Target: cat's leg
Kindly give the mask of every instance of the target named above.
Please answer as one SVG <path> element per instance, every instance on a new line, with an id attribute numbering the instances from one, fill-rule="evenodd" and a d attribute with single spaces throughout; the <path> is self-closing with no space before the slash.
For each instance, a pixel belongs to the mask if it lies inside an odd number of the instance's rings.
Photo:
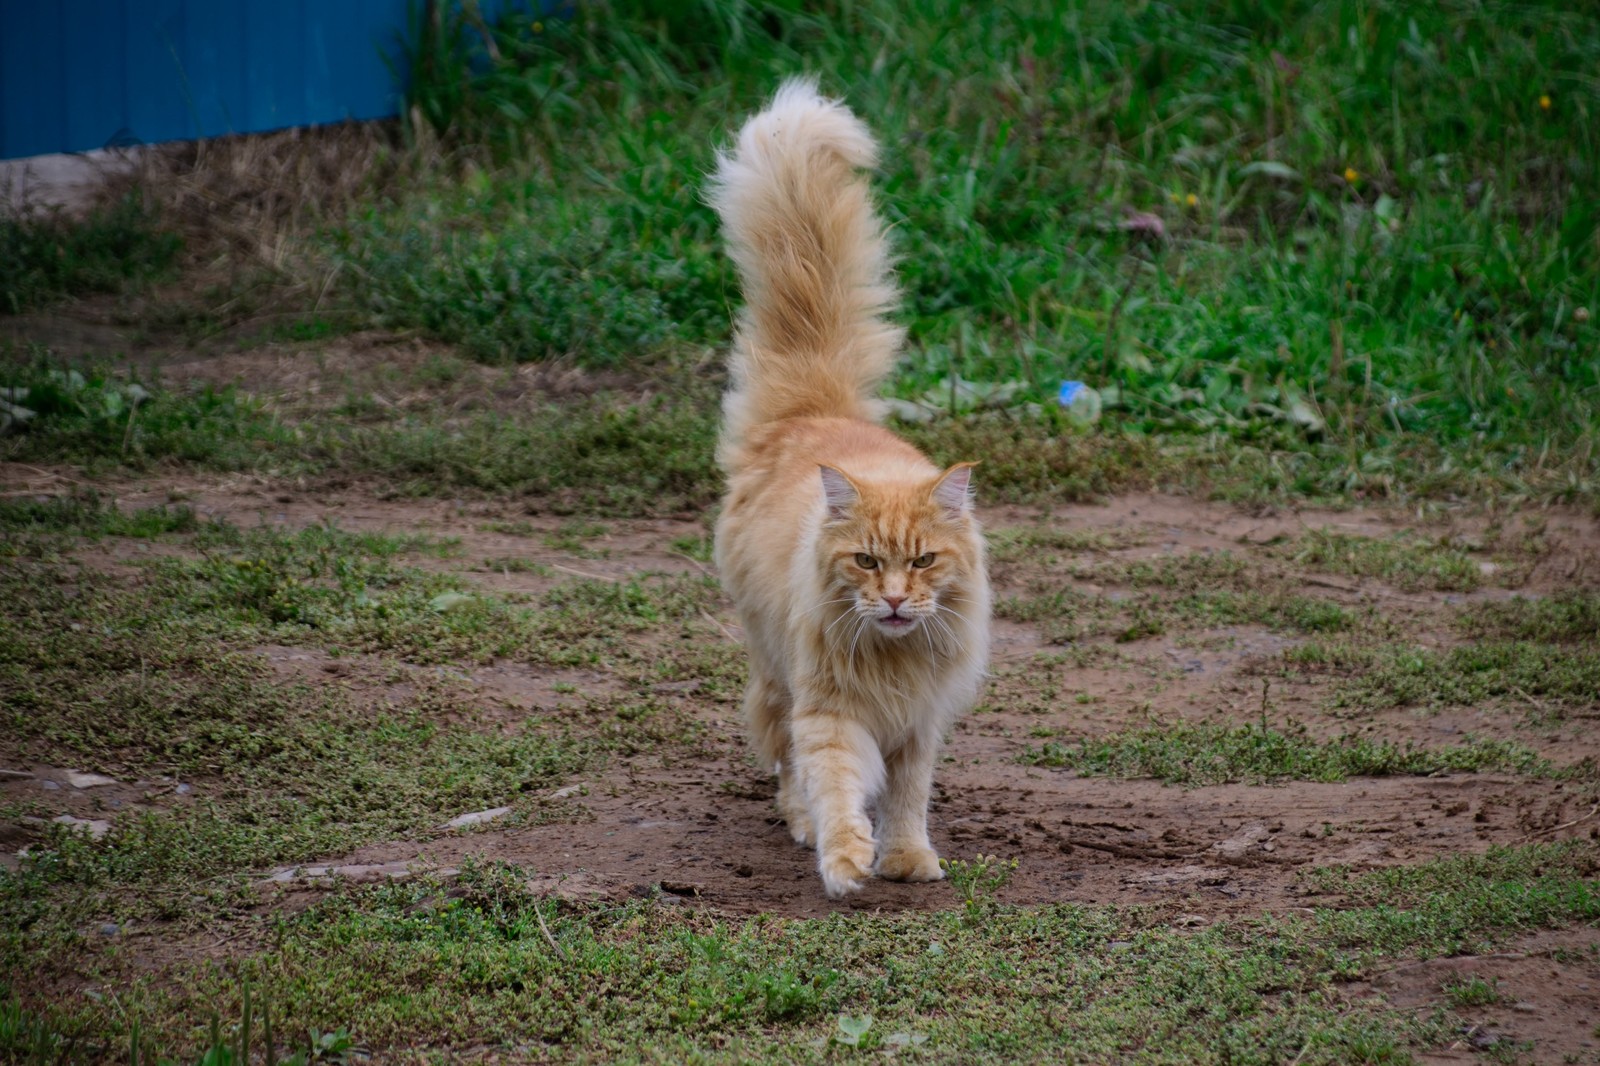
<path id="1" fill-rule="evenodd" d="M 797 708 L 791 719 L 791 752 L 816 832 L 819 868 L 827 895 L 835 898 L 860 888 L 863 880 L 870 876 L 877 847 L 865 808 L 883 787 L 884 763 L 875 740 L 863 726 L 853 720 L 825 712 L 802 712 Z"/>
<path id="2" fill-rule="evenodd" d="M 757 755 L 766 769 L 775 770 L 779 779 L 776 801 L 779 811 L 796 843 L 808 847 L 814 840 L 812 824 L 793 765 L 787 718 L 790 701 L 788 693 L 759 667 L 752 656 L 750 679 L 745 692 L 745 714 Z"/>
<path id="3" fill-rule="evenodd" d="M 811 816 L 804 799 L 804 792 L 791 756 L 779 766 L 779 780 L 776 800 L 778 808 L 795 843 L 808 847 L 815 843 L 815 835 Z"/>
<path id="4" fill-rule="evenodd" d="M 922 882 L 940 880 L 945 876 L 927 833 L 927 814 L 937 745 L 918 739 L 914 739 L 886 758 L 887 783 L 878 811 L 882 853 L 877 865 L 877 875 L 889 880 Z"/>

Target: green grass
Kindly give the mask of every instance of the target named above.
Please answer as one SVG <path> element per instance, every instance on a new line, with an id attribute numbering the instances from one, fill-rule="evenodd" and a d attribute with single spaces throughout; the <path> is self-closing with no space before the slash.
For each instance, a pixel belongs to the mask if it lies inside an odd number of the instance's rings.
<path id="1" fill-rule="evenodd" d="M 170 274 L 181 249 L 181 240 L 166 231 L 137 198 L 131 197 L 112 206 L 94 210 L 82 219 L 72 219 L 57 213 L 0 213 L 0 314 L 16 314 L 66 297 L 118 290 L 128 283 L 152 280 Z"/>
<path id="2" fill-rule="evenodd" d="M 1029 580 L 1026 592 L 1001 599 L 994 608 L 998 617 L 1037 624 L 1047 642 L 1069 643 L 1107 636 L 1124 643 L 1170 633 L 1245 624 L 1263 625 L 1278 630 L 1318 633 L 1345 632 L 1361 622 L 1382 626 L 1370 611 L 1348 608 L 1327 599 L 1305 595 L 1295 578 L 1228 551 L 1164 555 L 1142 560 L 1100 559 L 1074 567 L 1073 577 L 1130 590 L 1126 592 L 1082 591 L 1052 575 L 1037 576 Z M 1018 549 L 1002 544 L 1002 559 L 1014 557 Z"/>
<path id="3" fill-rule="evenodd" d="M 1478 561 L 1466 552 L 1450 546 L 1404 536 L 1371 538 L 1318 530 L 1313 530 L 1281 550 L 1284 556 L 1298 566 L 1313 571 L 1377 578 L 1403 591 L 1431 590 L 1464 592 L 1477 589 L 1483 582 L 1483 572 Z"/>
<path id="4" fill-rule="evenodd" d="M 1509 703 L 1530 712 L 1560 714 L 1563 709 L 1593 706 L 1595 692 L 1600 692 L 1600 650 L 1593 644 L 1568 645 L 1502 640 L 1485 640 L 1440 651 L 1402 646 L 1385 646 L 1364 657 L 1353 657 L 1343 664 L 1353 674 L 1335 690 L 1334 706 L 1380 709 L 1405 706 L 1439 707 L 1480 705 L 1489 701 Z M 1290 662 L 1301 661 L 1302 653 L 1290 653 Z"/>
<path id="5" fill-rule="evenodd" d="M 1484 935 L 1493 929 L 1499 937 L 1546 927 L 1553 919 L 1592 922 L 1600 916 L 1600 883 L 1594 878 L 1600 867 L 1593 842 L 1573 841 L 1561 843 L 1491 848 L 1486 853 L 1446 858 L 1411 866 L 1396 866 L 1359 874 L 1345 867 L 1326 867 L 1312 871 L 1305 880 L 1314 891 L 1344 896 L 1347 909 L 1318 911 L 1317 924 L 1338 943 L 1353 947 L 1398 952 L 1420 949 L 1440 955 L 1461 954 L 1490 949 L 1496 938 Z"/>
<path id="6" fill-rule="evenodd" d="M 1546 775 L 1555 772 L 1548 761 L 1516 743 L 1479 740 L 1444 748 L 1425 748 L 1349 734 L 1324 742 L 1310 736 L 1302 723 L 1292 723 L 1284 730 L 1261 723 L 1238 725 L 1169 721 L 1067 745 L 1054 742 L 1026 749 L 1018 760 L 1030 765 L 1069 768 L 1086 773 L 1124 777 L 1152 777 L 1167 783 L 1193 786 L 1233 782 L 1264 783 L 1287 780 L 1342 781 L 1351 777 L 1494 770 Z"/>
<path id="7" fill-rule="evenodd" d="M 515 18 L 492 31 L 466 14 L 412 40 L 413 167 L 305 241 L 284 284 L 325 304 L 309 320 L 421 329 L 490 361 L 549 359 L 632 374 L 687 371 L 698 382 L 726 339 L 739 293 L 700 189 L 715 149 L 785 75 L 810 70 L 865 117 L 885 143 L 878 190 L 899 251 L 910 345 L 890 388 L 901 397 L 948 394 L 951 378 L 1017 387 L 1012 408 L 905 427 L 939 458 L 981 459 L 984 498 L 1034 503 L 1161 486 L 1243 499 L 1522 495 L 1594 502 L 1596 494 L 1600 255 L 1596 255 L 1600 97 L 1586 73 L 1600 58 L 1600 20 L 1553 3 L 1410 6 L 1395 0 L 1281 0 L 1247 13 L 1228 0 L 1136 7 L 1032 2 L 976 13 L 952 1 L 745 5 L 718 0 L 687 9 L 626 0 L 541 23 Z M 170 458 L 292 472 L 333 468 L 385 478 L 398 492 L 532 492 L 588 514 L 700 509 L 715 498 L 713 390 L 701 387 L 686 401 L 637 403 L 639 393 L 503 418 L 438 411 L 289 436 L 236 412 L 246 447 L 221 430 L 123 433 L 22 434 L 3 445 L 15 457 Z M 1053 397 L 1068 377 L 1101 390 L 1106 417 L 1087 430 L 1060 416 Z M 1469 583 L 1470 572 L 1397 556 L 1362 563 L 1405 581 Z M 1139 212 L 1160 218 L 1166 237 L 1155 242 L 1124 226 Z M 109 247 L 92 224 L 72 239 Z"/>
<path id="8" fill-rule="evenodd" d="M 1566 590 L 1547 597 L 1535 599 L 1520 598 L 1482 603 L 1460 614 L 1456 624 L 1466 635 L 1478 639 L 1521 641 L 1555 644 L 1600 643 L 1600 593 L 1586 590 Z"/>
<path id="9" fill-rule="evenodd" d="M 936 1060 L 1089 1058 L 1158 1063 L 1407 1061 L 1411 1052 L 1448 1039 L 1449 1014 L 1393 1011 L 1342 995 L 1342 983 L 1393 965 L 1395 957 L 1427 958 L 1486 947 L 1517 933 L 1600 918 L 1593 844 L 1512 848 L 1364 875 L 1333 867 L 1307 876 L 1316 891 L 1342 896 L 1340 906 L 1304 917 L 1226 919 L 1199 930 L 1170 927 L 1163 911 L 1058 904 L 1028 910 L 987 903 L 978 922 L 968 913 L 837 914 L 823 919 L 729 918 L 651 903 L 564 906 L 528 890 L 528 869 L 470 864 L 453 884 L 427 880 L 335 891 L 302 912 L 269 919 L 272 935 L 229 964 L 176 960 L 155 977 L 125 984 L 116 1002 L 84 1000 L 24 1019 L 42 1029 L 125 1047 L 132 1018 L 153 1046 L 168 1051 L 209 1043 L 203 1019 L 219 1011 L 225 1039 L 237 1034 L 247 982 L 257 1008 L 269 1003 L 280 1033 L 341 1031 L 373 1052 L 420 1053 L 469 1041 L 515 1053 L 630 1061 L 821 1061 L 896 1048 Z M 97 965 L 108 975 L 120 972 L 117 958 L 103 947 Z M 37 874 L 0 874 L 0 887 Z"/>
<path id="10" fill-rule="evenodd" d="M 886 145 L 880 191 L 900 249 L 912 340 L 895 391 L 918 396 L 949 378 L 1023 383 L 1021 399 L 1050 406 L 1062 378 L 1089 380 L 1111 403 L 1104 431 L 1133 443 L 1149 433 L 1221 436 L 1244 448 L 1244 461 L 1297 494 L 1388 494 L 1490 483 L 1590 498 L 1594 479 L 1597 312 L 1600 308 L 1593 189 L 1600 146 L 1596 91 L 1584 74 L 1600 56 L 1600 23 L 1555 5 L 1410 6 L 1342 0 L 1280 2 L 1246 16 L 1223 1 L 1179 7 L 1017 4 L 976 15 L 953 4 L 877 3 L 809 9 L 721 4 L 667 13 L 640 2 L 586 10 L 570 22 L 508 23 L 476 76 L 437 39 L 414 99 L 438 132 L 485 165 L 466 180 L 397 200 L 347 227 L 341 246 L 363 298 L 387 321 L 425 327 L 492 358 L 570 357 L 594 366 L 632 362 L 641 350 L 724 342 L 734 286 L 697 184 L 736 115 L 753 110 L 783 75 L 807 68 L 866 117 Z M 991 447 L 980 454 L 1009 469 L 992 480 L 1094 492 L 1097 478 L 1042 477 L 1039 458 Z M 1135 209 L 1160 216 L 1170 239 L 1152 246 L 1118 225 Z M 1058 436 L 1063 427 L 1026 415 L 979 438 Z"/>
<path id="11" fill-rule="evenodd" d="M 92 470 L 122 467 L 146 468 L 163 461 L 189 462 L 227 470 L 255 468 L 274 453 L 282 466 L 293 465 L 298 432 L 278 421 L 263 405 L 231 388 L 179 392 L 116 372 L 102 359 L 85 364 L 65 363 L 41 348 L 31 347 L 22 352 L 0 351 L 0 397 L 9 397 L 0 412 L 0 459 L 30 462 L 74 462 Z"/>
<path id="12" fill-rule="evenodd" d="M 225 643 L 203 626 L 149 608 L 150 589 L 73 596 L 57 587 L 20 597 L 15 573 L 6 580 L 8 607 L 0 617 L 0 716 L 15 751 L 52 764 L 83 765 L 145 781 L 164 775 L 197 783 L 197 801 L 117 818 L 107 839 L 94 845 L 59 831 L 59 878 L 117 881 L 198 877 L 337 853 L 368 841 L 430 829 L 440 821 L 439 812 L 485 808 L 589 765 L 601 749 L 533 716 L 518 730 L 500 731 L 467 689 L 418 674 L 404 703 L 362 697 L 342 685 L 284 684 L 240 638 Z"/>
<path id="13" fill-rule="evenodd" d="M 54 497 L 0 499 L 0 528 L 12 537 L 7 547 L 19 546 L 31 538 L 59 535 L 71 538 L 98 539 L 111 536 L 148 539 L 171 533 L 192 533 L 200 527 L 201 521 L 187 505 L 159 506 L 126 512 L 92 489 L 77 494 Z"/>

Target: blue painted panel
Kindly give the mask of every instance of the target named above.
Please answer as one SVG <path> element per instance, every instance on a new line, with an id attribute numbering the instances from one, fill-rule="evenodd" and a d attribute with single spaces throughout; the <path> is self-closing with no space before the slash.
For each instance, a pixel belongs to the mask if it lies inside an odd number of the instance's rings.
<path id="1" fill-rule="evenodd" d="M 125 49 L 127 54 L 126 127 L 128 140 L 153 142 L 191 135 L 196 128 L 183 66 L 184 0 L 125 0 Z M 97 145 L 78 143 L 66 146 L 64 150 L 79 150 Z"/>
<path id="2" fill-rule="evenodd" d="M 0 155 L 21 154 L 50 150 L 47 146 L 66 142 L 65 109 L 50 99 L 59 90 L 63 38 L 60 11 L 54 5 L 16 0 L 0 0 L 4 5 L 0 10 L 0 101 L 0 144 L 17 144 L 31 151 L 15 153 L 0 151 Z"/>
<path id="3" fill-rule="evenodd" d="M 407 27 L 408 0 L 43 0 L 0 0 L 0 158 L 96 148 L 113 143 L 146 143 L 398 114 L 401 97 L 391 65 Z M 500 0 L 483 8 L 557 6 L 548 0 Z"/>
<path id="4" fill-rule="evenodd" d="M 58 26 L 62 82 L 60 102 L 64 111 L 64 135 L 68 143 L 101 145 L 127 127 L 127 50 L 124 37 L 125 5 L 121 2 L 107 3 L 96 0 L 65 0 L 53 6 L 60 16 Z"/>

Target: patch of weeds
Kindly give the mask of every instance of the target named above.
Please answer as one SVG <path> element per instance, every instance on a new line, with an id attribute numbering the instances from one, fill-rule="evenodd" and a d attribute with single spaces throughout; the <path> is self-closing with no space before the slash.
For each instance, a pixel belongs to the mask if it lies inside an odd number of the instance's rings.
<path id="1" fill-rule="evenodd" d="M 1125 644 L 1167 633 L 1245 624 L 1308 632 L 1338 632 L 1355 626 L 1357 615 L 1333 601 L 1298 593 L 1291 581 L 1254 571 L 1229 552 L 1168 557 L 1150 561 L 1105 563 L 1081 569 L 1074 576 L 1130 585 L 1134 594 L 1085 593 L 1055 580 L 1035 580 L 1025 595 L 1005 597 L 995 605 L 996 617 L 1037 625 L 1045 641 L 1067 643 L 1105 636 Z"/>
<path id="2" fill-rule="evenodd" d="M 1377 709 L 1413 705 L 1434 707 L 1472 705 L 1491 700 L 1513 700 L 1534 711 L 1591 704 L 1600 687 L 1600 649 L 1592 644 L 1556 645 L 1518 641 L 1486 640 L 1441 651 L 1397 646 L 1382 648 L 1368 667 L 1339 687 L 1333 698 L 1335 706 Z M 1523 616 L 1536 630 L 1566 624 L 1553 612 Z M 1488 625 L 1497 624 L 1492 613 Z"/>
<path id="3" fill-rule="evenodd" d="M 1294 671 L 1304 673 L 1352 674 L 1370 667 L 1377 661 L 1379 652 L 1368 645 L 1347 641 L 1337 642 L 1310 641 L 1284 650 L 1282 654 L 1282 661 Z"/>
<path id="4" fill-rule="evenodd" d="M 122 377 L 104 366 L 64 367 L 37 349 L 29 362 L 0 361 L 0 412 L 10 427 L 1 424 L 0 459 L 144 467 L 161 460 L 190 461 L 221 469 L 244 469 L 258 466 L 266 456 L 291 450 L 297 434 L 277 421 L 260 405 L 231 389 L 207 389 L 182 394 Z"/>
<path id="5" fill-rule="evenodd" d="M 538 1041 L 572 1059 L 643 1046 L 665 1061 L 701 1057 L 713 1043 L 730 1047 L 714 1061 L 782 1060 L 801 1048 L 841 1043 L 867 1050 L 921 1047 L 926 1053 L 968 1060 L 1051 1061 L 1077 1055 L 1122 1058 L 1159 1032 L 1164 1053 L 1176 1061 L 1220 1062 L 1219 1047 L 1236 1061 L 1286 1061 L 1310 1046 L 1327 1062 L 1393 1059 L 1446 1037 L 1445 1022 L 1347 1000 L 1339 983 L 1380 949 L 1338 944 L 1311 920 L 1248 919 L 1183 931 L 1137 911 L 1057 905 L 1025 909 L 993 904 L 974 922 L 964 912 L 832 915 L 821 919 L 744 918 L 633 901 L 600 905 L 557 903 L 530 890 L 530 869 L 468 862 L 454 883 L 429 880 L 337 888 L 307 909 L 275 918 L 271 934 L 233 960 L 168 962 L 154 980 L 130 983 L 115 1006 L 86 998 L 74 1001 L 70 1022 L 87 1034 L 117 1033 L 125 1012 L 136 1012 L 153 1046 L 171 1050 L 205 1042 L 190 1021 L 213 1011 L 240 1018 L 246 981 L 266 1001 L 282 1033 L 348 1028 L 376 1055 L 413 1047 Z M 1383 951 L 1405 950 L 1416 942 L 1385 941 Z M 992 881 L 999 865 L 972 869 Z"/>
<path id="6" fill-rule="evenodd" d="M 148 622 L 185 627 L 236 641 L 324 645 L 338 653 L 377 652 L 415 663 L 481 662 L 505 656 L 543 665 L 581 665 L 633 655 L 624 638 L 651 628 L 699 619 L 701 608 L 715 596 L 715 584 L 702 577 L 636 577 L 623 582 L 581 581 L 552 588 L 530 606 L 471 585 L 459 576 L 399 565 L 396 558 L 407 551 L 455 551 L 458 545 L 428 538 L 345 532 L 325 525 L 293 531 L 206 526 L 195 538 L 202 556 L 154 560 L 148 566 L 152 578 L 139 605 L 129 606 Z"/>
<path id="7" fill-rule="evenodd" d="M 1024 503 L 1051 501 L 1088 502 L 1114 493 L 1150 489 L 1177 468 L 1150 439 L 1132 435 L 1085 435 L 1075 432 L 1050 415 L 1020 415 L 1013 419 L 940 420 L 930 423 L 898 426 L 899 431 L 938 462 L 983 461 L 974 483 L 979 500 Z"/>
<path id="8" fill-rule="evenodd" d="M 1311 737 L 1302 723 L 1293 722 L 1283 731 L 1261 722 L 1238 725 L 1166 721 L 1069 746 L 1052 742 L 1037 748 L 1029 746 L 1017 760 L 1030 765 L 1073 768 L 1081 772 L 1123 777 L 1151 777 L 1170 784 L 1199 785 L 1235 782 L 1262 783 L 1285 780 L 1341 781 L 1350 777 L 1493 770 L 1543 775 L 1555 772 L 1549 763 L 1525 747 L 1508 742 L 1474 741 L 1446 748 L 1430 749 L 1350 735 L 1323 742 Z"/>
<path id="9" fill-rule="evenodd" d="M 702 535 L 683 535 L 673 539 L 670 544 L 672 550 L 703 564 L 710 564 L 713 557 L 714 545 L 712 536 Z"/>
<path id="10" fill-rule="evenodd" d="M 655 401 L 627 406 L 606 398 L 545 407 L 511 417 L 480 415 L 447 423 L 426 419 L 407 419 L 375 425 L 322 430 L 315 448 L 325 462 L 347 471 L 382 476 L 402 494 L 436 495 L 468 490 L 507 495 L 531 494 L 546 497 L 546 507 L 553 512 L 632 516 L 699 512 L 714 504 L 722 484 L 713 457 L 716 428 L 714 399 L 707 395 L 704 403 Z"/>
<path id="11" fill-rule="evenodd" d="M 40 498 L 14 497 L 0 500 L 0 529 L 8 534 L 7 547 L 0 549 L 1 555 L 24 543 L 23 538 L 42 536 L 64 544 L 75 538 L 94 539 L 110 536 L 150 539 L 169 534 L 194 532 L 202 523 L 192 509 L 184 505 L 169 506 L 163 505 L 124 512 L 111 500 L 91 489 L 66 495 Z"/>
<path id="12" fill-rule="evenodd" d="M 1590 590 L 1565 590 L 1544 598 L 1530 599 L 1521 597 L 1475 604 L 1457 615 L 1455 625 L 1467 635 L 1482 640 L 1560 644 L 1600 644 L 1600 593 Z"/>
<path id="13" fill-rule="evenodd" d="M 1458 980 L 1446 982 L 1441 989 L 1451 1007 L 1458 1010 L 1490 1005 L 1500 1002 L 1501 998 L 1496 982 L 1474 974 Z"/>
<path id="14" fill-rule="evenodd" d="M 1100 530 L 1056 528 L 1037 526 L 1016 526 L 985 531 L 990 561 L 999 563 L 1037 561 L 1047 564 L 1054 563 L 1061 554 L 1099 553 L 1138 545 L 1143 542 L 1138 534 L 1120 530 L 1115 534 Z"/>
<path id="15" fill-rule="evenodd" d="M 60 213 L 32 213 L 0 212 L 0 313 L 14 314 L 61 299 L 90 293 L 117 291 L 126 285 L 160 278 L 172 270 L 183 243 L 177 235 L 160 230 L 157 220 L 136 197 L 129 197 L 109 207 L 100 208 L 77 220 Z"/>
<path id="16" fill-rule="evenodd" d="M 570 520 L 563 523 L 558 530 L 543 534 L 543 541 L 547 547 L 582 558 L 604 558 L 609 556 L 610 549 L 596 549 L 589 546 L 588 542 L 606 535 L 609 531 L 605 525 L 581 520 Z"/>
<path id="17" fill-rule="evenodd" d="M 1379 951 L 1417 949 L 1440 955 L 1471 953 L 1508 934 L 1600 918 L 1600 850 L 1593 841 L 1570 841 L 1561 843 L 1492 848 L 1480 855 L 1465 855 L 1360 873 L 1343 866 L 1320 868 L 1305 876 L 1313 891 L 1346 896 L 1352 905 L 1346 910 L 1318 910 L 1317 927 L 1336 942 Z"/>
<path id="18" fill-rule="evenodd" d="M 1372 538 L 1313 529 L 1299 540 L 1280 548 L 1276 553 L 1301 566 L 1326 572 L 1377 578 L 1403 591 L 1431 590 L 1465 592 L 1479 588 L 1484 577 L 1477 560 L 1460 549 L 1403 535 L 1384 538 Z"/>
<path id="19" fill-rule="evenodd" d="M 1078 575 L 1108 584 L 1124 585 L 1135 589 L 1212 590 L 1221 588 L 1242 589 L 1260 585 L 1262 576 L 1241 557 L 1227 551 L 1168 554 L 1145 560 L 1102 562 L 1080 571 Z"/>
<path id="20" fill-rule="evenodd" d="M 428 830 L 440 809 L 467 810 L 502 804 L 526 787 L 541 787 L 585 766 L 596 752 L 592 745 L 562 735 L 533 718 L 516 733 L 480 728 L 476 704 L 443 682 L 417 683 L 406 702 L 365 706 L 339 686 L 281 683 L 259 656 L 228 651 L 172 625 L 143 626 L 105 602 L 53 601 L 35 596 L 23 611 L 46 611 L 67 625 L 41 633 L 14 609 L 0 619 L 0 686 L 6 734 L 31 758 L 65 765 L 87 765 L 132 778 L 176 777 L 199 784 L 196 801 L 119 817 L 101 842 L 53 827 L 47 847 L 36 846 L 37 860 L 55 879 L 125 882 L 219 873 L 335 853 L 373 839 Z"/>

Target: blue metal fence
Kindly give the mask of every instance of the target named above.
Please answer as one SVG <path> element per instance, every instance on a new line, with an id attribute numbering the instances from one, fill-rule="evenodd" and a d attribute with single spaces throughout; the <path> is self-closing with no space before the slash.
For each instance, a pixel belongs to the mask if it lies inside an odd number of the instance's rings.
<path id="1" fill-rule="evenodd" d="M 397 114 L 401 94 L 389 64 L 396 60 L 409 13 L 406 0 L 0 0 L 0 158 L 246 132 Z"/>

